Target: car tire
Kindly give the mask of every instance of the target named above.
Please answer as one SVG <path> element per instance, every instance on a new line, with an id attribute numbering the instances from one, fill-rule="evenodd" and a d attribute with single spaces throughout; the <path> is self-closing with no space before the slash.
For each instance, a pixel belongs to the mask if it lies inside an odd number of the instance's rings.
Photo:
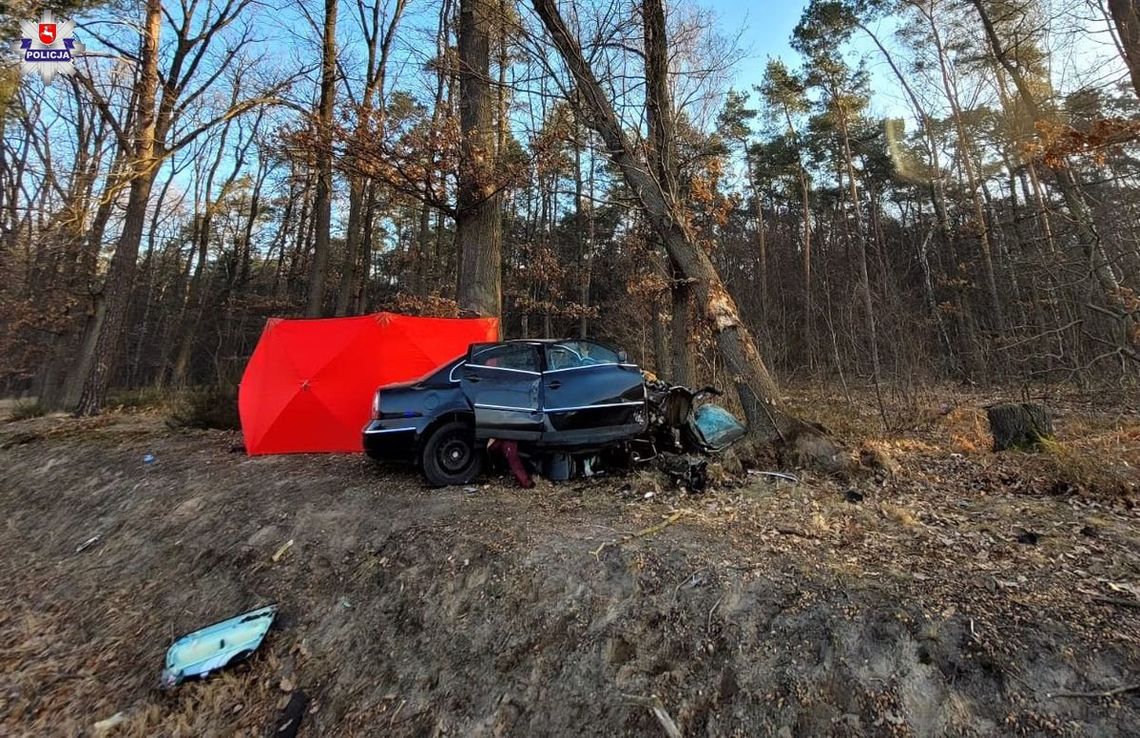
<path id="1" fill-rule="evenodd" d="M 420 457 L 421 470 L 430 485 L 437 487 L 470 483 L 481 473 L 484 465 L 485 455 L 477 445 L 473 426 L 469 423 L 457 420 L 448 422 L 435 429 L 421 446 Z"/>

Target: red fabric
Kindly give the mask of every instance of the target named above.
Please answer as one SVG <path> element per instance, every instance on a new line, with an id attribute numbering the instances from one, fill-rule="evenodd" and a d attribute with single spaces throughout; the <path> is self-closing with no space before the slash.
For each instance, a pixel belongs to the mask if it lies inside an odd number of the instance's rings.
<path id="1" fill-rule="evenodd" d="M 493 439 L 488 446 L 489 450 L 500 452 L 506 459 L 509 467 L 517 482 L 524 488 L 532 488 L 534 484 L 519 456 L 517 442 L 512 440 Z"/>
<path id="2" fill-rule="evenodd" d="M 421 318 L 390 313 L 378 313 L 359 317 L 305 320 L 270 319 L 247 365 L 239 389 L 239 410 L 246 450 L 249 455 L 310 452 L 361 452 L 361 433 L 369 418 L 373 394 L 379 386 L 416 379 L 465 352 L 470 343 L 498 340 L 498 319 Z"/>

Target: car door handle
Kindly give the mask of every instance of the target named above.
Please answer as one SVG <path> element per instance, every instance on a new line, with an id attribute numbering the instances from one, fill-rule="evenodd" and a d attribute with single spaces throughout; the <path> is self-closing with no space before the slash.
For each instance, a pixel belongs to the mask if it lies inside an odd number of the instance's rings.
<path id="1" fill-rule="evenodd" d="M 550 389 L 555 390 L 561 387 L 561 381 L 555 380 L 548 383 L 547 386 Z"/>

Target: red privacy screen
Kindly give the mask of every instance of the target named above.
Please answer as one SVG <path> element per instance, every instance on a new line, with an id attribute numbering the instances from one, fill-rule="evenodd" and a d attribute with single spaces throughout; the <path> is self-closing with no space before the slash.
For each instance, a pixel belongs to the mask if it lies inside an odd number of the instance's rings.
<path id="1" fill-rule="evenodd" d="M 383 312 L 359 317 L 297 320 L 270 318 L 246 367 L 239 390 L 239 409 L 245 446 L 249 455 L 314 452 L 361 452 L 361 432 L 368 421 L 373 393 L 381 385 L 415 379 L 465 352 L 470 343 L 498 340 L 498 320 L 493 318 L 465 319 L 415 317 Z"/>

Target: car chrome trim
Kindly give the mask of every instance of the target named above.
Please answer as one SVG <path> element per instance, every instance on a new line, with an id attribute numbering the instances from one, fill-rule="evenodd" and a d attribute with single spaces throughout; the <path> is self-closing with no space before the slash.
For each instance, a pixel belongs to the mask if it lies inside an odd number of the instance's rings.
<path id="1" fill-rule="evenodd" d="M 475 403 L 473 407 L 481 409 L 501 410 L 508 411 L 522 411 L 532 413 L 538 413 L 540 409 L 536 408 L 526 407 L 509 406 L 479 403 Z"/>
<path id="2" fill-rule="evenodd" d="M 631 401 L 615 403 L 607 403 L 591 405 L 548 408 L 543 408 L 547 412 L 561 412 L 605 408 L 635 406 L 640 406 L 644 405 L 644 401 Z"/>
<path id="3" fill-rule="evenodd" d="M 542 374 L 550 374 L 577 370 L 588 369 L 607 366 L 622 366 L 614 362 L 602 362 L 595 364 L 583 365 L 571 367 L 567 367 L 556 369 L 547 370 Z"/>
<path id="4" fill-rule="evenodd" d="M 541 376 L 541 372 L 527 370 L 523 370 L 504 367 L 498 367 L 475 364 L 465 364 L 469 368 L 473 368 L 494 370 L 518 373 L 537 376 Z"/>
<path id="5" fill-rule="evenodd" d="M 449 374 L 448 379 L 450 383 L 458 383 L 461 381 L 454 376 L 456 370 L 466 365 L 466 360 L 460 362 L 454 367 L 450 370 Z"/>
<path id="6" fill-rule="evenodd" d="M 367 429 L 363 432 L 366 434 L 379 434 L 401 432 L 414 432 L 416 428 L 393 428 L 389 429 Z"/>

